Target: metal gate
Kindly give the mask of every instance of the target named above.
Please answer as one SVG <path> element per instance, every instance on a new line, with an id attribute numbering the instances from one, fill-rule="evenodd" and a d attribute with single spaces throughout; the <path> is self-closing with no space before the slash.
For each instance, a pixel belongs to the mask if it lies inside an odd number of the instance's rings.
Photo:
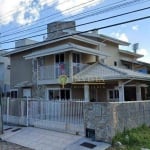
<path id="1" fill-rule="evenodd" d="M 3 99 L 2 105 L 3 107 L 3 116 L 4 122 L 9 123 L 17 124 L 18 125 L 33 126 L 42 128 L 46 129 L 50 129 L 58 131 L 72 133 L 84 135 L 83 111 L 83 108 L 84 102 L 80 100 L 59 101 L 34 100 L 32 99 Z"/>

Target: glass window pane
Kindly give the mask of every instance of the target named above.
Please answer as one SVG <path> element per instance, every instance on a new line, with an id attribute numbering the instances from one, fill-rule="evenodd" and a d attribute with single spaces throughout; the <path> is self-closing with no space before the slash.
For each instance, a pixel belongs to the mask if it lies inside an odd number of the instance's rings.
<path id="1" fill-rule="evenodd" d="M 73 62 L 76 62 L 76 55 L 77 54 L 73 53 Z"/>
<path id="2" fill-rule="evenodd" d="M 55 59 L 56 63 L 59 63 L 59 54 L 57 54 L 56 56 L 55 54 Z"/>
<path id="3" fill-rule="evenodd" d="M 81 55 L 77 54 L 77 63 L 80 63 L 80 56 Z"/>
<path id="4" fill-rule="evenodd" d="M 60 62 L 63 63 L 64 61 L 64 54 L 60 54 Z"/>
<path id="5" fill-rule="evenodd" d="M 111 89 L 109 92 L 109 98 L 112 99 L 113 99 L 113 91 Z"/>

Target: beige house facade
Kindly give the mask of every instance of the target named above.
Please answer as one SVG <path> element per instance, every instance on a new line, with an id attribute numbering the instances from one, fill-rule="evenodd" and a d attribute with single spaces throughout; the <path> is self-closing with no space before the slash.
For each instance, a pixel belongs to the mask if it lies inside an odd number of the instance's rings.
<path id="1" fill-rule="evenodd" d="M 11 58 L 11 73 L 10 75 L 11 87 L 14 97 L 28 97 L 39 98 L 47 100 L 78 100 L 99 102 L 120 101 L 143 100 L 147 99 L 147 89 L 150 79 L 150 75 L 142 71 L 150 67 L 136 60 L 143 56 L 136 53 L 122 50 L 119 49 L 119 45 L 128 46 L 131 44 L 105 35 L 99 34 L 96 32 L 84 33 L 76 31 L 74 20 L 68 22 L 55 22 L 48 25 L 48 35 L 46 40 L 42 42 L 38 42 L 26 39 L 19 41 L 22 43 L 16 45 L 16 49 L 4 55 Z M 64 78 L 62 82 L 62 78 Z"/>

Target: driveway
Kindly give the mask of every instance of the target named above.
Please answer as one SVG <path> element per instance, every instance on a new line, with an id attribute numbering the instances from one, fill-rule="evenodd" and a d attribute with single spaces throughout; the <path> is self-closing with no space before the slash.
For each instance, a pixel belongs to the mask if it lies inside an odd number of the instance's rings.
<path id="1" fill-rule="evenodd" d="M 5 126 L 4 134 L 0 136 L 2 139 L 19 145 L 37 150 L 91 150 L 89 149 L 96 150 L 104 150 L 110 146 L 110 145 L 106 143 L 100 142 L 91 141 L 91 140 L 84 137 L 70 134 L 57 132 L 55 131 L 46 130 L 38 128 L 30 127 L 21 127 L 9 126 Z"/>

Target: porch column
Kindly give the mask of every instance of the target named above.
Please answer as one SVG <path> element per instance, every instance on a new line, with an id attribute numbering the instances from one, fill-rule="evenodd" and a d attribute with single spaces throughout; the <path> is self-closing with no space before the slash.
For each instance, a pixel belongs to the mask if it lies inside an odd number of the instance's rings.
<path id="1" fill-rule="evenodd" d="M 124 84 L 121 82 L 119 82 L 119 102 L 124 102 L 125 101 L 124 88 Z"/>
<path id="2" fill-rule="evenodd" d="M 73 65 L 72 52 L 70 52 L 69 55 L 69 66 L 68 64 L 69 68 L 69 73 L 68 71 L 69 75 L 69 76 L 72 83 L 73 77 Z"/>
<path id="3" fill-rule="evenodd" d="M 84 101 L 89 102 L 90 101 L 89 92 L 89 85 L 85 84 L 84 85 Z"/>
<path id="4" fill-rule="evenodd" d="M 142 100 L 141 92 L 141 88 L 140 84 L 136 84 L 136 100 L 138 101 Z"/>

